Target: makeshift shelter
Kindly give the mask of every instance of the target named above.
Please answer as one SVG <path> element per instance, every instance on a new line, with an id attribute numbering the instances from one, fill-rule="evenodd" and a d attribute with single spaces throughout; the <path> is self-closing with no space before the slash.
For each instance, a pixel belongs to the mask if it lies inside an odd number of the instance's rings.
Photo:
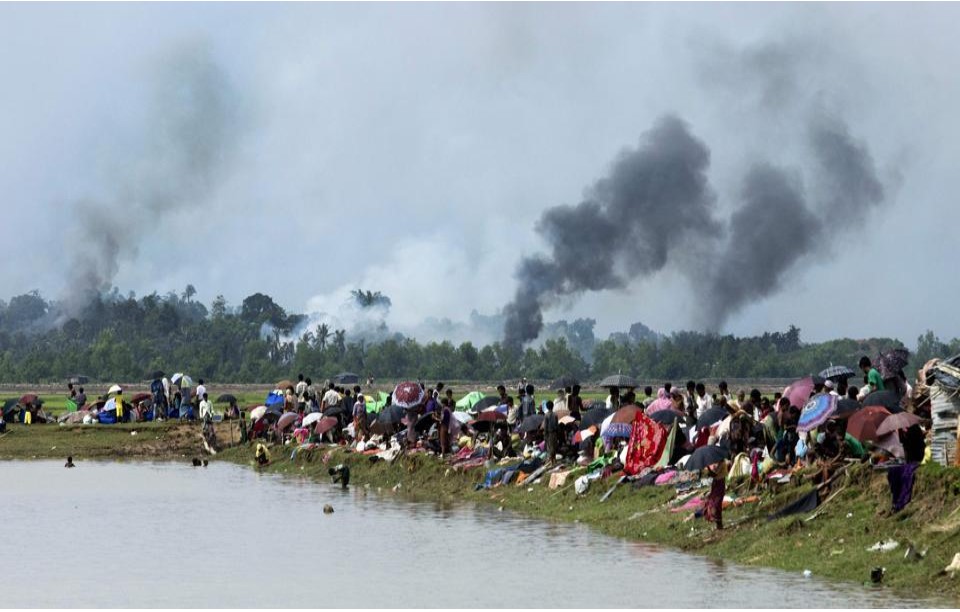
<path id="1" fill-rule="evenodd" d="M 355 385 L 360 383 L 360 376 L 354 373 L 348 372 L 344 372 L 339 374 L 334 378 L 334 383 L 342 385 Z"/>
<path id="2" fill-rule="evenodd" d="M 464 411 L 472 409 L 478 402 L 484 398 L 484 394 L 482 392 L 474 390 L 467 394 L 455 403 L 456 409 Z"/>

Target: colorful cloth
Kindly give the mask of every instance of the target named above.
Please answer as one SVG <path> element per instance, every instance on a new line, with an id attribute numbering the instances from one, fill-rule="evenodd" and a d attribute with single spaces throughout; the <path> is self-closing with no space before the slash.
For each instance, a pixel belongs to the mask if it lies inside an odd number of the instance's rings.
<path id="1" fill-rule="evenodd" d="M 633 421 L 624 468 L 624 473 L 631 476 L 639 473 L 642 469 L 652 466 L 657 463 L 664 449 L 666 442 L 667 434 L 664 428 L 641 412 L 637 412 Z"/>
<path id="2" fill-rule="evenodd" d="M 912 490 L 915 476 L 915 472 L 919 464 L 915 463 L 908 463 L 892 467 L 887 472 L 888 481 L 891 492 L 894 512 L 898 512 L 904 508 L 912 499 Z"/>

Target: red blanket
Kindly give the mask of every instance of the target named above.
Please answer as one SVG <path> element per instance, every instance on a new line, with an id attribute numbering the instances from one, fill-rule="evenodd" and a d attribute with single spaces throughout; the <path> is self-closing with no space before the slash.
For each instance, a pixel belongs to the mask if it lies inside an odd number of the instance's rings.
<path id="1" fill-rule="evenodd" d="M 652 466 L 658 461 L 666 443 L 667 431 L 658 423 L 638 411 L 633 422 L 624 469 L 624 473 L 631 476 L 639 473 L 642 469 Z"/>

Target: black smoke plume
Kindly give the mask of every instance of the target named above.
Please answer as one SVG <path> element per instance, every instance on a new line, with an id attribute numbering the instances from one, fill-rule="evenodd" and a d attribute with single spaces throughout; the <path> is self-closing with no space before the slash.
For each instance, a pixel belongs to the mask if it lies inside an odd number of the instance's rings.
<path id="1" fill-rule="evenodd" d="M 637 149 L 625 151 L 614 161 L 608 175 L 588 189 L 584 201 L 574 206 L 560 206 L 546 210 L 536 227 L 549 246 L 549 254 L 523 258 L 516 272 L 519 285 L 513 301 L 505 307 L 504 344 L 516 351 L 525 343 L 537 338 L 543 326 L 542 310 L 551 300 L 584 292 L 620 288 L 632 279 L 658 271 L 666 265 L 673 251 L 683 247 L 692 238 L 712 239 L 720 227 L 713 217 L 714 197 L 705 174 L 711 157 L 705 145 L 691 135 L 685 123 L 670 115 L 660 120 L 642 139 Z"/>
<path id="2" fill-rule="evenodd" d="M 184 45 L 159 60 L 151 83 L 153 96 L 134 151 L 116 151 L 125 160 L 111 180 L 112 188 L 104 198 L 80 200 L 73 208 L 76 218 L 74 247 L 70 249 L 69 277 L 61 305 L 66 315 L 74 315 L 94 298 L 110 289 L 122 261 L 134 259 L 141 241 L 163 241 L 163 224 L 179 212 L 196 221 L 202 220 L 201 208 L 208 202 L 229 169 L 231 153 L 236 144 L 239 125 L 234 95 L 226 75 L 203 43 Z"/>

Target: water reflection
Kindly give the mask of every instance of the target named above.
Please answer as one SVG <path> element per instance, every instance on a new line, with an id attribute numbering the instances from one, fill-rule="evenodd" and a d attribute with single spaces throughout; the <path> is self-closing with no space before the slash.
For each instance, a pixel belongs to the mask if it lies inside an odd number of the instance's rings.
<path id="1" fill-rule="evenodd" d="M 0 556 L 1 567 L 42 567 L 51 581 L 12 580 L 4 585 L 3 604 L 12 607 L 278 607 L 665 607 L 905 607 L 931 603 L 893 598 L 886 592 L 834 585 L 788 573 L 742 567 L 650 546 L 600 536 L 581 525 L 539 521 L 487 506 L 432 502 L 404 503 L 357 486 L 345 491 L 331 484 L 265 474 L 232 465 L 215 463 L 206 469 L 171 463 L 84 463 L 74 470 L 64 470 L 60 462 L 0 463 L 0 508 L 8 526 Z M 630 585 L 626 588 L 585 587 L 583 580 L 558 580 L 558 568 L 602 568 L 603 584 Z M 258 588 L 257 567 L 269 567 L 269 588 Z M 317 568 L 329 588 L 317 589 L 308 568 Z M 489 588 L 478 588 L 476 576 L 496 576 Z M 93 568 L 110 568 L 111 580 L 99 580 Z M 322 514 L 325 503 L 335 506 L 335 514 Z M 718 589 L 695 588 L 703 584 L 724 585 Z"/>

